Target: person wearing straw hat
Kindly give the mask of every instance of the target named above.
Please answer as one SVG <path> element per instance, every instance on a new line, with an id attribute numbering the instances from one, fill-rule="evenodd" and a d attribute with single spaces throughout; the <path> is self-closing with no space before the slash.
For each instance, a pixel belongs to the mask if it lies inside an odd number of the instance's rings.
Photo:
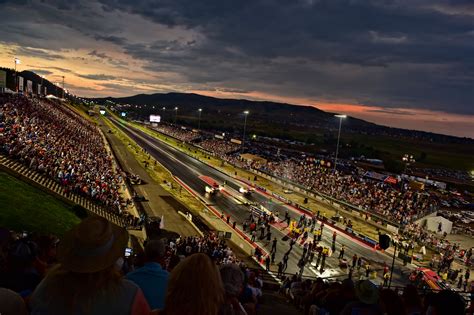
<path id="1" fill-rule="evenodd" d="M 150 309 L 140 288 L 132 282 L 124 279 L 120 273 L 123 262 L 123 256 L 128 240 L 128 232 L 123 228 L 113 225 L 104 218 L 95 216 L 87 218 L 67 232 L 59 244 L 58 253 L 59 264 L 49 272 L 33 293 L 30 304 L 32 315 L 39 314 L 57 315 L 76 314 L 101 314 L 134 315 L 149 314 Z"/>

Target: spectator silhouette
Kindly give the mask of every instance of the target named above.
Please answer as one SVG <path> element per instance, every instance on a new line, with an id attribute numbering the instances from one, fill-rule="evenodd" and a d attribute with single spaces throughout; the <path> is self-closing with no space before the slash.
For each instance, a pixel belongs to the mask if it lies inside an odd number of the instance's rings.
<path id="1" fill-rule="evenodd" d="M 5 315 L 26 315 L 28 314 L 26 306 L 24 301 L 21 296 L 16 293 L 15 292 L 5 288 L 0 288 L 0 314 Z"/>
<path id="2" fill-rule="evenodd" d="M 35 290 L 30 303 L 32 315 L 39 314 L 59 315 L 70 314 L 87 314 L 91 315 L 108 314 L 127 314 L 134 315 L 149 314 L 150 310 L 145 298 L 140 288 L 130 281 L 123 279 L 119 271 L 123 264 L 124 251 L 128 241 L 128 232 L 124 229 L 114 225 L 102 217 L 89 217 L 66 233 L 58 248 L 58 256 L 59 264 L 51 270 Z"/>
<path id="3" fill-rule="evenodd" d="M 146 262 L 144 266 L 133 271 L 126 275 L 126 278 L 137 284 L 142 290 L 146 298 L 148 303 L 152 309 L 163 309 L 169 274 L 166 270 L 163 269 L 165 254 L 165 246 L 163 240 L 152 240 L 147 242 L 145 249 Z"/>
<path id="4" fill-rule="evenodd" d="M 247 313 L 238 298 L 242 292 L 244 287 L 244 274 L 237 265 L 233 264 L 225 264 L 220 269 L 220 273 L 222 280 L 224 288 L 225 294 L 225 298 L 224 303 L 219 311 L 219 315 L 246 315 Z"/>
<path id="5" fill-rule="evenodd" d="M 155 311 L 151 314 L 170 315 L 216 315 L 224 301 L 224 291 L 220 275 L 215 265 L 207 255 L 201 253 L 197 253 L 189 256 L 179 263 L 173 270 L 170 275 L 167 292 L 165 300 L 165 308 L 161 311 Z"/>

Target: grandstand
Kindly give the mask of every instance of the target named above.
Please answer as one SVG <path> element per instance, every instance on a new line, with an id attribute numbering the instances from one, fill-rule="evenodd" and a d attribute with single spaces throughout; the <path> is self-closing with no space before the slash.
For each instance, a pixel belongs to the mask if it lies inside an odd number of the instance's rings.
<path id="1" fill-rule="evenodd" d="M 251 268 L 247 263 L 249 258 L 236 253 L 225 238 L 220 237 L 195 217 L 193 222 L 205 232 L 203 237 L 182 237 L 174 233 L 156 233 L 160 228 L 160 222 L 148 221 L 131 208 L 131 194 L 126 183 L 127 176 L 115 161 L 104 137 L 96 125 L 65 104 L 45 99 L 31 99 L 16 95 L 1 95 L 0 125 L 2 133 L 0 168 L 70 203 L 79 205 L 87 210 L 87 218 L 61 238 L 54 235 L 40 235 L 26 231 L 0 230 L 0 301 L 9 300 L 10 304 L 0 304 L 0 312 L 8 314 L 6 306 L 18 309 L 15 314 L 64 314 L 67 309 L 88 314 L 118 313 L 129 314 L 322 314 L 350 314 L 357 310 L 368 310 L 374 314 L 408 314 L 416 311 L 423 312 L 429 307 L 444 315 L 443 303 L 450 303 L 450 314 L 462 314 L 464 309 L 473 307 L 465 296 L 452 291 L 430 292 L 421 280 L 405 288 L 387 288 L 385 284 L 378 287 L 361 271 L 349 272 L 349 277 L 357 275 L 364 280 L 346 279 L 347 274 L 327 279 L 302 277 L 297 275 Z M 379 200 L 403 200 L 406 204 L 393 204 L 402 217 L 415 214 L 412 209 L 424 208 L 428 197 L 408 189 L 393 189 L 385 196 L 386 187 L 362 176 L 349 166 L 345 173 L 331 174 L 321 167 L 302 160 L 292 159 L 277 161 L 250 159 L 256 155 L 244 155 L 246 161 L 234 153 L 240 151 L 240 146 L 221 139 L 204 139 L 188 129 L 168 126 L 157 130 L 182 141 L 196 143 L 216 155 L 228 161 L 268 172 L 275 176 L 317 188 L 355 205 L 380 211 L 375 204 L 359 204 L 354 195 L 363 187 L 369 192 L 357 198 Z M 130 236 L 125 228 L 140 228 L 145 223 L 151 237 L 143 244 Z M 261 249 L 257 246 L 251 261 L 265 262 L 268 270 L 275 270 L 276 264 L 269 268 L 270 256 L 261 257 Z M 346 195 L 344 191 L 324 190 L 330 185 L 339 185 L 353 194 Z M 420 236 L 420 231 L 406 220 L 405 224 L 411 227 L 410 234 Z M 470 291 L 467 275 L 464 291 Z M 117 293 L 124 297 L 116 300 Z M 394 213 L 380 213 L 389 216 Z M 445 254 L 452 249 L 444 249 Z"/>

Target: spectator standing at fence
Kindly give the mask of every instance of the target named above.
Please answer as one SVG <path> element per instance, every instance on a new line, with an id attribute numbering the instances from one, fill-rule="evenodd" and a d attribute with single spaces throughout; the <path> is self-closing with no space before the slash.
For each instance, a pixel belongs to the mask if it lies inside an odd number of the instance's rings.
<path id="1" fill-rule="evenodd" d="M 269 272 L 270 268 L 271 259 L 269 255 L 267 255 L 265 259 L 265 264 L 267 272 L 268 270 Z"/>
<path id="2" fill-rule="evenodd" d="M 290 254 L 286 253 L 283 258 L 283 267 L 282 271 L 285 272 L 287 268 L 288 264 L 289 255 Z"/>
<path id="3" fill-rule="evenodd" d="M 275 237 L 272 242 L 272 245 L 271 252 L 276 252 L 277 244 L 277 238 Z"/>
<path id="4" fill-rule="evenodd" d="M 367 279 L 368 278 L 370 274 L 371 269 L 370 266 L 369 262 L 366 262 L 365 269 Z"/>
<path id="5" fill-rule="evenodd" d="M 345 247 L 343 244 L 340 250 L 339 257 L 339 259 L 344 259 L 344 255 Z"/>
<path id="6" fill-rule="evenodd" d="M 149 314 L 150 309 L 140 288 L 131 281 L 123 279 L 119 272 L 123 264 L 123 257 L 128 238 L 128 232 L 124 229 L 113 225 L 103 217 L 88 217 L 69 231 L 63 238 L 59 246 L 58 253 L 59 265 L 53 268 L 35 290 L 31 299 L 32 314 L 47 314 L 51 315 L 76 314 L 119 314 L 142 315 Z"/>
<path id="7" fill-rule="evenodd" d="M 283 263 L 281 260 L 277 265 L 278 269 L 278 273 L 277 276 L 280 277 L 282 276 L 283 270 Z"/>
<path id="8" fill-rule="evenodd" d="M 165 258 L 165 243 L 161 240 L 151 240 L 146 243 L 144 251 L 145 251 L 146 262 L 144 266 L 126 275 L 126 278 L 139 286 L 142 290 L 148 303 L 152 309 L 163 309 L 167 284 L 168 283 L 169 273 L 161 267 L 164 266 Z"/>

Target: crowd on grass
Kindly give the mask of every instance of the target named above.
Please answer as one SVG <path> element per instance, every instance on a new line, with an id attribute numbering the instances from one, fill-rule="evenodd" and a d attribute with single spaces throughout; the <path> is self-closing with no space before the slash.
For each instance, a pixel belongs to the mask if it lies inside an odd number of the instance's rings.
<path id="1" fill-rule="evenodd" d="M 129 241 L 128 232 L 99 217 L 88 217 L 59 238 L 54 236 L 31 233 L 16 233 L 0 228 L 0 314 L 5 315 L 46 314 L 53 315 L 81 314 L 180 315 L 232 315 L 259 314 L 260 305 L 264 302 L 262 291 L 265 285 L 258 271 L 249 269 L 235 257 L 224 241 L 212 234 L 202 237 L 179 238 L 175 240 L 160 239 L 146 240 L 144 250 L 127 248 Z M 422 314 L 451 315 L 472 314 L 474 307 L 453 291 L 444 291 L 421 295 L 414 286 L 406 286 L 401 297 L 396 291 L 377 287 L 369 280 L 356 281 L 350 280 L 328 282 L 322 279 L 306 280 L 294 275 L 283 279 L 279 292 L 290 302 L 303 310 L 304 314 L 320 315 L 335 314 L 407 315 Z"/>
<path id="2" fill-rule="evenodd" d="M 107 152 L 104 141 L 96 125 L 92 123 L 61 103 L 44 99 L 31 99 L 21 96 L 0 95 L 0 152 L 51 178 L 60 184 L 66 193 L 76 193 L 87 197 L 118 214 L 122 214 L 126 206 L 126 201 L 121 197 L 119 190 L 124 181 L 121 171 L 113 167 L 111 154 Z"/>

